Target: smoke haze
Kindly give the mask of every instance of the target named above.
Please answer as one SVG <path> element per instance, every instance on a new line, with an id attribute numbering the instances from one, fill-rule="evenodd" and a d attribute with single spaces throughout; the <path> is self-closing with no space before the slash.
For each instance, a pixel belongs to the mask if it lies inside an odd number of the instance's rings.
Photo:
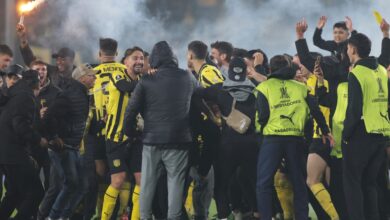
<path id="1" fill-rule="evenodd" d="M 185 56 L 188 43 L 193 40 L 201 40 L 209 45 L 216 40 L 223 40 L 231 42 L 235 47 L 247 49 L 261 48 L 270 56 L 282 53 L 295 54 L 295 23 L 304 17 L 308 22 L 309 28 L 306 34 L 310 50 L 321 51 L 324 55 L 329 52 L 319 50 L 312 45 L 312 37 L 318 18 L 322 15 L 328 16 L 328 21 L 324 29 L 323 35 L 324 39 L 332 39 L 332 27 L 335 22 L 344 20 L 347 15 L 352 18 L 355 29 L 368 35 L 373 42 L 372 55 L 379 55 L 382 36 L 380 29 L 373 16 L 373 10 L 377 10 L 386 18 L 385 12 L 390 8 L 390 0 L 265 0 L 261 1 L 251 0 L 213 0 L 220 3 L 214 8 L 199 6 L 198 2 L 205 2 L 205 0 L 191 0 L 185 1 L 161 0 L 157 1 L 145 0 L 47 0 L 43 9 L 36 12 L 39 28 L 43 29 L 50 24 L 50 31 L 44 31 L 37 36 L 36 42 L 46 47 L 57 48 L 65 45 L 75 49 L 81 54 L 84 62 L 96 62 L 99 37 L 110 37 L 118 40 L 120 49 L 120 57 L 125 49 L 137 45 L 149 51 L 157 41 L 166 40 L 171 44 L 179 59 L 181 67 L 186 67 Z M 169 2 L 174 2 L 174 8 L 169 8 Z"/>

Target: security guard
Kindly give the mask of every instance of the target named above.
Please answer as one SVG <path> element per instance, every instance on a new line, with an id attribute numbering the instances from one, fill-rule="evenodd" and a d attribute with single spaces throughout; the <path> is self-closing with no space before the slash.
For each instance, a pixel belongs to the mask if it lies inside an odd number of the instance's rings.
<path id="1" fill-rule="evenodd" d="M 284 56 L 279 55 L 272 58 L 270 62 L 271 68 L 271 74 L 267 81 L 260 84 L 256 89 L 257 96 L 256 107 L 258 111 L 258 122 L 261 126 L 262 132 L 264 136 L 262 145 L 259 153 L 257 169 L 257 191 L 258 209 L 261 214 L 261 218 L 265 220 L 271 220 L 273 212 L 272 209 L 272 193 L 274 185 L 273 182 L 275 174 L 281 162 L 282 158 L 285 158 L 289 171 L 294 191 L 294 195 L 300 195 L 294 197 L 295 219 L 308 219 L 308 200 L 305 176 L 305 159 L 303 145 L 304 127 L 310 112 L 321 129 L 324 138 L 328 139 L 333 145 L 333 138 L 315 99 L 308 95 L 308 90 L 305 85 L 293 80 L 296 73 L 296 67 L 292 65 L 290 60 Z"/>
<path id="2" fill-rule="evenodd" d="M 374 57 L 369 57 L 371 49 L 371 42 L 369 38 L 363 34 L 359 33 L 351 37 L 348 42 L 348 49 L 347 51 L 350 61 L 355 66 L 349 74 L 348 83 L 348 103 L 342 136 L 343 140 L 342 152 L 343 154 L 343 180 L 348 212 L 350 219 L 357 220 L 371 219 L 374 220 L 379 219 L 377 189 L 377 185 L 376 181 L 380 167 L 385 158 L 385 136 L 390 135 L 390 126 L 388 112 L 389 97 L 388 92 L 388 81 L 386 69 L 378 63 Z"/>

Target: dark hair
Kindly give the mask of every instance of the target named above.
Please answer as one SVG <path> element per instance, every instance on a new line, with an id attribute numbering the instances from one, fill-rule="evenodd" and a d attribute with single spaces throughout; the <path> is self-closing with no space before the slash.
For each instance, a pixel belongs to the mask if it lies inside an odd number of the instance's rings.
<path id="1" fill-rule="evenodd" d="M 22 73 L 22 78 L 21 80 L 25 82 L 31 89 L 38 89 L 39 87 L 39 80 L 38 75 L 39 75 L 37 71 L 33 70 L 27 70 Z"/>
<path id="2" fill-rule="evenodd" d="M 348 31 L 348 29 L 345 22 L 343 21 L 339 21 L 341 22 L 338 22 L 333 25 L 333 29 L 337 28 L 341 28 L 347 31 Z"/>
<path id="3" fill-rule="evenodd" d="M 40 60 L 35 60 L 31 62 L 29 66 L 30 66 L 30 69 L 32 66 L 39 65 L 43 65 L 47 66 L 47 65 L 44 61 Z"/>
<path id="4" fill-rule="evenodd" d="M 238 48 L 234 48 L 233 51 L 232 56 L 235 57 L 246 58 L 250 58 L 247 50 L 246 49 Z"/>
<path id="5" fill-rule="evenodd" d="M 109 38 L 100 38 L 99 41 L 100 49 L 105 55 L 110 56 L 115 56 L 117 52 L 117 50 L 118 44 L 116 40 Z"/>
<path id="6" fill-rule="evenodd" d="M 271 73 L 272 73 L 280 69 L 287 67 L 291 67 L 292 63 L 292 62 L 288 56 L 284 55 L 277 55 L 273 57 L 272 57 L 270 61 L 270 69 Z"/>
<path id="7" fill-rule="evenodd" d="M 211 44 L 211 48 L 217 49 L 221 54 L 226 54 L 226 59 L 229 63 L 230 62 L 233 52 L 233 47 L 231 43 L 223 41 L 217 41 Z"/>
<path id="8" fill-rule="evenodd" d="M 361 33 L 358 33 L 353 35 L 349 38 L 348 43 L 349 44 L 355 47 L 360 58 L 367 58 L 369 55 L 371 51 L 371 40 L 365 35 Z"/>
<path id="9" fill-rule="evenodd" d="M 145 57 L 145 53 L 142 48 L 138 47 L 139 46 L 135 46 L 131 48 L 129 48 L 126 50 L 122 59 L 121 62 L 123 64 L 126 58 L 131 55 L 136 51 L 140 51 Z"/>
<path id="10" fill-rule="evenodd" d="M 149 57 L 150 54 L 148 52 L 144 51 L 144 56 L 145 58 Z"/>
<path id="11" fill-rule="evenodd" d="M 8 56 L 13 57 L 13 53 L 11 49 L 8 45 L 2 44 L 0 44 L 0 54 L 10 55 Z"/>
<path id="12" fill-rule="evenodd" d="M 195 56 L 195 58 L 199 60 L 202 60 L 206 59 L 207 53 L 207 48 L 208 48 L 206 44 L 201 41 L 191 41 L 188 46 L 188 50 L 193 52 Z"/>

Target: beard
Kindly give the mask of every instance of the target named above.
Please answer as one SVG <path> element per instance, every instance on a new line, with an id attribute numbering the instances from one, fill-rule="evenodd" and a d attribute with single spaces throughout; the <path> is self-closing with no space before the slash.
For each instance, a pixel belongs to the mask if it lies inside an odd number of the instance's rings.
<path id="1" fill-rule="evenodd" d="M 144 66 L 145 65 L 134 65 L 133 68 L 134 75 L 135 73 L 137 75 L 142 73 Z"/>

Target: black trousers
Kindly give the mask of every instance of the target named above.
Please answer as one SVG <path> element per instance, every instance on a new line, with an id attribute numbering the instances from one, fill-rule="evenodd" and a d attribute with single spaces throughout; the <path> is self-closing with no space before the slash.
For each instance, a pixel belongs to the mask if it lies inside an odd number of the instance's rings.
<path id="1" fill-rule="evenodd" d="M 215 197 L 218 213 L 218 219 L 227 218 L 231 212 L 229 204 L 230 204 L 229 197 L 229 183 L 236 173 L 237 169 L 241 168 L 242 175 L 246 176 L 247 181 L 240 181 L 240 184 L 244 184 L 245 186 L 241 185 L 241 189 L 246 189 L 242 192 L 244 197 L 247 200 L 252 211 L 256 211 L 256 195 L 255 191 L 256 177 L 256 167 L 258 150 L 257 143 L 258 139 L 255 134 L 251 135 L 237 135 L 239 134 L 232 135 L 222 134 L 221 145 L 220 145 L 217 152 L 217 158 L 215 164 Z"/>
<path id="2" fill-rule="evenodd" d="M 388 220 L 390 216 L 390 188 L 387 186 L 390 186 L 389 183 L 389 166 L 388 162 L 388 157 L 387 160 L 382 164 L 378 177 L 378 203 L 380 215 L 380 219 L 383 220 Z"/>
<path id="3" fill-rule="evenodd" d="M 347 207 L 344 190 L 343 185 L 343 159 L 339 159 L 335 157 L 332 157 L 330 163 L 330 170 L 331 174 L 330 183 L 330 187 L 329 189 L 332 200 L 336 210 L 340 218 L 340 220 L 349 220 L 348 216 Z"/>
<path id="4" fill-rule="evenodd" d="M 1 168 L 0 171 L 0 202 L 3 194 L 3 174 Z"/>
<path id="5" fill-rule="evenodd" d="M 44 191 L 35 167 L 30 161 L 24 161 L 23 163 L 17 164 L 13 164 L 1 165 L 1 168 L 7 180 L 7 191 L 5 194 L 5 196 L 0 204 L 0 219 L 7 219 L 11 216 L 13 211 L 16 209 L 19 210 L 14 218 L 16 220 L 23 220 L 30 219 L 37 214 L 38 207 L 40 202 L 43 197 Z"/>
<path id="6" fill-rule="evenodd" d="M 378 200 L 377 179 L 381 165 L 385 159 L 385 142 L 382 135 L 368 134 L 365 130 L 363 122 L 361 122 L 356 129 L 348 144 L 342 146 L 343 160 L 343 183 L 347 204 L 348 214 L 351 220 L 379 220 Z"/>

